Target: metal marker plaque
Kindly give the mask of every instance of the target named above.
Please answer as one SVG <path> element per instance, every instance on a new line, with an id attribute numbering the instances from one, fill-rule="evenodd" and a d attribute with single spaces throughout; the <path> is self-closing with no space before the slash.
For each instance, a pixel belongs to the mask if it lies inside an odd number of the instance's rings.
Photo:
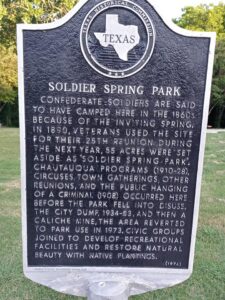
<path id="1" fill-rule="evenodd" d="M 146 1 L 91 1 L 82 1 L 67 15 L 57 22 L 45 25 L 18 25 L 22 178 L 23 234 L 24 271 L 26 276 L 37 282 L 69 294 L 86 296 L 90 299 L 111 299 L 115 296 L 125 300 L 130 295 L 173 285 L 186 280 L 192 273 L 205 138 L 215 39 L 214 34 L 196 33 L 185 31 L 162 19 L 152 5 Z"/>

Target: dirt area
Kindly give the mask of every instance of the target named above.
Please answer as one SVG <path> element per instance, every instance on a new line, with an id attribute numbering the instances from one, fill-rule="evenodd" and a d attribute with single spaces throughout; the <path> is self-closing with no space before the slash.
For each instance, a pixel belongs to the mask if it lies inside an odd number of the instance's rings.
<path id="1" fill-rule="evenodd" d="M 8 190 L 6 191 L 13 189 L 20 189 L 21 185 L 20 180 L 11 180 L 13 181 L 9 181 L 5 183 L 4 182 L 4 187 Z"/>

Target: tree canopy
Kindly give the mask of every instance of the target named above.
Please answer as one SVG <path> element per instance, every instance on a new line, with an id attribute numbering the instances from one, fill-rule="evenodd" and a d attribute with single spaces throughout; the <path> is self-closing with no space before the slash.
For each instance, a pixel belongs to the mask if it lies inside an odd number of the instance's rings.
<path id="1" fill-rule="evenodd" d="M 221 39 L 225 38 L 225 4 L 221 3 L 217 5 L 209 4 L 211 5 L 202 4 L 195 7 L 190 6 L 186 7 L 182 10 L 182 16 L 174 20 L 177 25 L 183 28 L 190 30 L 196 31 L 217 32 L 217 38 Z"/>
<path id="2" fill-rule="evenodd" d="M 0 0 L 0 71 L 0 113 L 6 105 L 16 103 L 17 99 L 17 67 L 16 44 L 16 25 L 20 23 L 48 23 L 60 18 L 68 12 L 75 5 L 78 0 Z"/>
<path id="3" fill-rule="evenodd" d="M 0 70 L 2 70 L 0 73 L 0 113 L 4 107 L 6 103 L 13 103 L 15 100 L 17 96 L 17 74 L 16 69 L 17 61 L 17 57 L 13 48 L 9 48 L 7 49 L 1 45 L 0 46 Z"/>
<path id="4" fill-rule="evenodd" d="M 222 2 L 217 5 L 212 4 L 208 5 L 199 5 L 195 7 L 187 7 L 182 10 L 182 16 L 179 18 L 173 21 L 179 26 L 189 30 L 200 31 L 217 32 L 217 43 L 215 57 L 213 77 L 211 99 L 209 115 L 210 117 L 210 122 L 214 127 L 218 127 L 225 126 L 225 122 L 223 120 L 225 116 L 225 6 Z"/>
<path id="5" fill-rule="evenodd" d="M 51 22 L 59 18 L 66 14 L 76 4 L 77 0 L 21 0 L 17 1 L 7 0 L 2 0 L 0 3 L 0 38 L 1 44 L 3 44 L 7 47 L 11 46 L 15 46 L 16 40 L 16 24 L 23 23 L 34 23 L 32 24 L 41 23 L 46 23 Z"/>

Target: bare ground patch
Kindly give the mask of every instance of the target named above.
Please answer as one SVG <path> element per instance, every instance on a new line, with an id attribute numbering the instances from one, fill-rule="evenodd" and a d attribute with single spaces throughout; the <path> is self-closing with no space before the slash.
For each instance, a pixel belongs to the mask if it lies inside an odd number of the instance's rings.
<path id="1" fill-rule="evenodd" d="M 9 217 L 21 217 L 21 213 L 20 208 L 10 207 L 4 207 L 4 208 L 0 210 L 0 216 Z"/>
<path id="2" fill-rule="evenodd" d="M 212 226 L 217 229 L 222 231 L 225 232 L 225 219 L 223 215 L 218 216 L 212 217 L 207 219 L 207 221 L 205 221 L 205 224 Z"/>
<path id="3" fill-rule="evenodd" d="M 218 156 L 214 154 L 210 154 L 205 156 L 209 157 L 207 158 L 211 157 L 209 158 L 214 158 Z"/>
<path id="4" fill-rule="evenodd" d="M 21 184 L 20 181 L 21 180 L 12 180 L 14 181 L 10 181 L 5 184 L 6 187 L 9 188 L 15 188 L 20 189 Z"/>
<path id="5" fill-rule="evenodd" d="M 211 162 L 218 165 L 222 164 L 222 162 L 220 161 L 215 160 L 211 161 Z"/>
<path id="6" fill-rule="evenodd" d="M 216 198 L 217 201 L 225 203 L 225 199 L 218 198 L 217 200 Z"/>
<path id="7" fill-rule="evenodd" d="M 5 195 L 13 191 L 13 190 L 20 189 L 20 180 L 16 179 L 18 180 L 13 180 L 3 183 L 0 184 L 1 188 L 1 201 L 0 216 L 19 217 L 21 216 L 20 207 L 21 206 L 16 205 L 10 200 L 9 202 L 5 200 Z M 12 193 L 12 198 L 14 198 L 16 196 Z"/>
<path id="8" fill-rule="evenodd" d="M 7 192 L 13 189 L 20 189 L 21 185 L 20 180 L 17 179 L 17 180 L 8 181 L 8 182 L 2 184 L 3 187 L 5 192 Z"/>
<path id="9" fill-rule="evenodd" d="M 213 198 L 205 198 L 206 200 L 206 202 L 211 203 L 215 202 L 215 199 Z"/>
<path id="10" fill-rule="evenodd" d="M 215 174 L 221 175 L 225 175 L 225 170 L 219 170 L 215 172 L 217 173 Z"/>

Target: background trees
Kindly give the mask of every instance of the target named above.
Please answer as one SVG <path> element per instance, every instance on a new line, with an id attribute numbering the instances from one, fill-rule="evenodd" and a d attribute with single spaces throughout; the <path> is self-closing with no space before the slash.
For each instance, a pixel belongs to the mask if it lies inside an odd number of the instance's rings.
<path id="1" fill-rule="evenodd" d="M 64 15 L 76 4 L 77 0 L 0 0 L 0 123 L 10 126 L 14 125 L 14 126 L 18 125 L 17 84 L 17 66 L 16 43 L 16 24 L 21 23 L 45 23 L 54 21 L 56 19 L 60 18 Z"/>
<path id="2" fill-rule="evenodd" d="M 189 30 L 202 31 L 217 32 L 217 43 L 215 56 L 213 77 L 211 98 L 209 114 L 209 124 L 214 127 L 220 128 L 221 127 L 225 128 L 225 6 L 222 2 L 218 5 L 201 5 L 194 7 L 187 7 L 183 9 L 183 12 L 181 17 L 173 21 L 179 26 Z"/>
<path id="3" fill-rule="evenodd" d="M 0 39 L 1 43 L 7 47 L 11 46 L 15 46 L 16 40 L 16 24 L 23 23 L 44 23 L 51 22 L 63 16 L 70 10 L 73 8 L 77 1 L 77 0 L 19 0 L 14 1 L 10 0 L 2 0 L 0 6 L 0 24 L 1 28 L 0 33 Z"/>
<path id="4" fill-rule="evenodd" d="M 214 67 L 213 77 L 212 88 L 211 99 L 209 117 L 209 123 L 218 128 L 225 128 L 225 39 L 220 39 L 222 40 L 218 40 L 216 49 Z"/>
<path id="5" fill-rule="evenodd" d="M 63 16 L 75 5 L 78 0 L 0 0 L 0 78 L 0 122 L 10 125 L 18 125 L 17 100 L 17 74 L 16 51 L 16 24 L 21 23 L 47 23 Z M 213 78 L 212 93 L 209 116 L 209 123 L 214 127 L 225 127 L 225 5 L 221 3 L 218 5 L 201 5 L 194 7 L 188 7 L 184 8 L 181 17 L 174 20 L 177 25 L 189 30 L 204 31 L 217 31 L 217 43 Z"/>
<path id="6" fill-rule="evenodd" d="M 17 57 L 15 52 L 13 48 L 8 48 L 8 49 L 1 45 L 0 46 L 0 69 L 2 70 L 0 73 L 0 112 L 2 111 L 4 107 L 7 102 L 12 103 L 17 96 L 17 75 L 15 65 L 16 67 L 17 61 Z"/>
<path id="7" fill-rule="evenodd" d="M 16 70 L 17 62 L 17 57 L 13 47 L 7 48 L 0 44 L 0 102 L 0 116 L 3 116 L 0 119 L 0 123 L 3 122 L 9 126 L 13 125 L 13 121 L 17 126 L 18 120 L 18 116 L 17 93 L 17 68 Z"/>

